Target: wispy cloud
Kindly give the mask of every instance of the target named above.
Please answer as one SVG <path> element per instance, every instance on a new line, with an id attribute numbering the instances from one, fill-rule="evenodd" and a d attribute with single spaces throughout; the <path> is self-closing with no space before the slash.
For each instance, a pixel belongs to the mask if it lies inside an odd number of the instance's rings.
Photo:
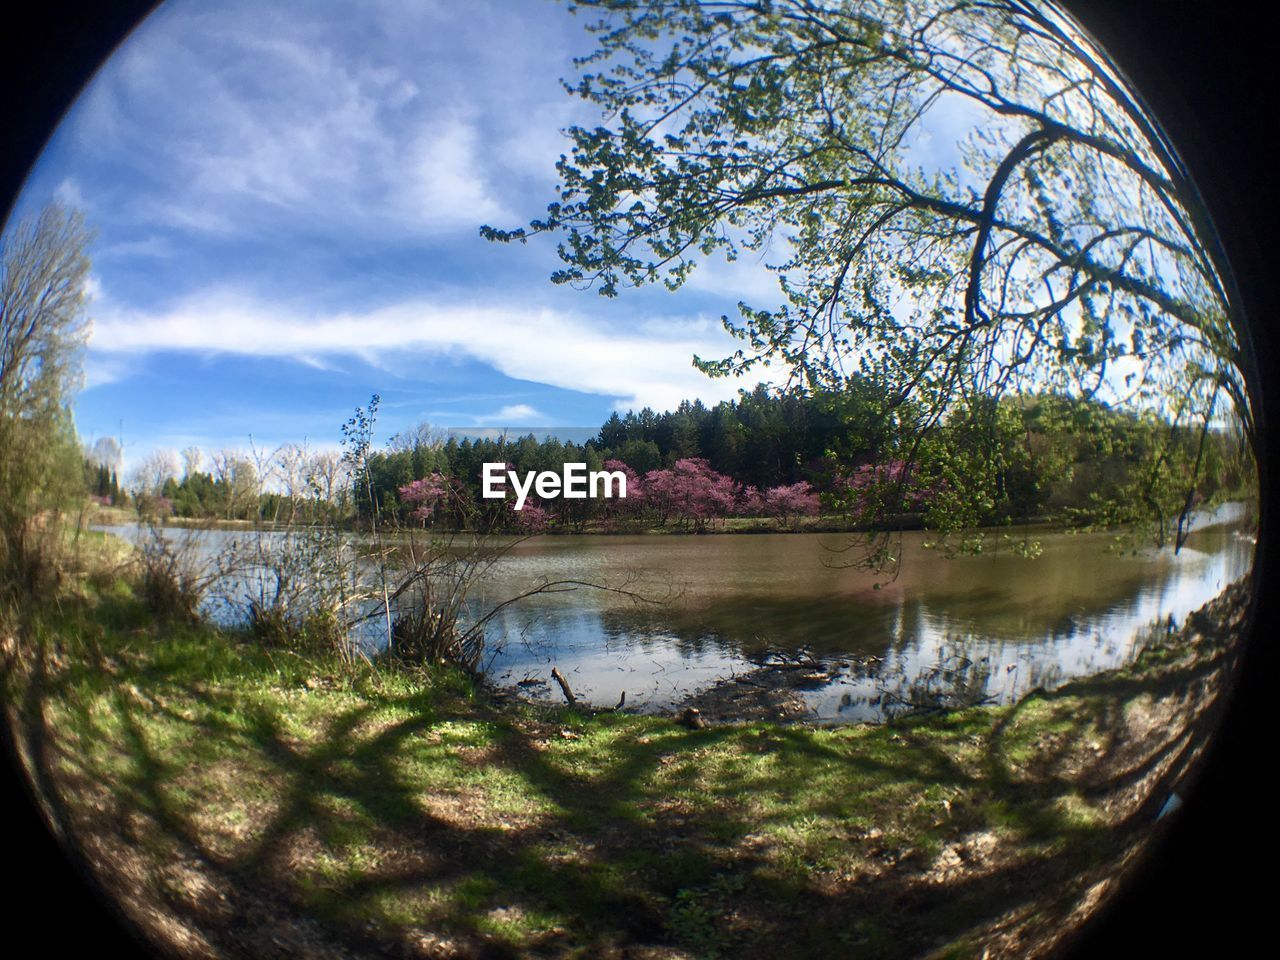
<path id="1" fill-rule="evenodd" d="M 502 205 L 480 172 L 483 168 L 478 147 L 478 134 L 473 126 L 458 118 L 447 118 L 420 134 L 408 152 L 409 162 L 404 174 L 404 195 L 398 205 L 415 221 L 440 227 L 462 227 L 473 229 L 479 223 L 514 219 L 514 215 Z"/>
<path id="2" fill-rule="evenodd" d="M 96 259 L 132 260 L 136 258 L 149 258 L 162 259 L 172 256 L 174 252 L 174 244 L 169 239 L 153 234 L 140 239 L 114 242 L 96 250 Z"/>
<path id="3" fill-rule="evenodd" d="M 65 178 L 57 186 L 54 191 L 54 196 L 57 200 L 70 207 L 86 210 L 88 206 L 79 182 L 73 178 Z"/>
<path id="4" fill-rule="evenodd" d="M 479 238 L 479 225 L 514 226 L 538 216 L 555 194 L 555 161 L 568 147 L 562 128 L 599 122 L 591 106 L 565 94 L 558 78 L 574 75 L 573 56 L 590 47 L 581 22 L 557 3 L 522 0 L 370 0 L 356 5 L 297 0 L 167 0 L 108 62 L 56 135 L 28 187 L 32 207 L 55 195 L 86 209 L 99 237 L 95 247 L 94 335 L 85 361 L 87 390 L 76 414 L 85 430 L 124 430 L 132 445 L 169 444 L 189 435 L 222 444 L 253 424 L 254 436 L 319 436 L 347 414 L 325 407 L 337 397 L 383 393 L 385 429 L 400 430 L 420 417 L 482 429 L 600 422 L 615 406 L 669 408 L 688 397 L 714 403 L 755 380 L 709 380 L 692 367 L 692 356 L 727 356 L 739 345 L 724 333 L 717 318 L 741 298 L 763 306 L 777 287 L 759 263 L 706 264 L 679 299 L 651 290 L 609 303 L 550 287 L 555 241 L 498 247 Z"/>
<path id="5" fill-rule="evenodd" d="M 477 423 L 484 424 L 500 424 L 506 426 L 515 426 L 528 425 L 537 421 L 546 419 L 544 415 L 530 405 L 521 403 L 505 406 L 493 413 L 473 416 Z"/>
<path id="6" fill-rule="evenodd" d="M 119 382 L 127 378 L 134 368 L 127 357 L 109 355 L 105 356 L 92 354 L 84 361 L 83 372 L 83 388 L 87 390 Z"/>
<path id="7" fill-rule="evenodd" d="M 532 103 L 528 83 L 512 88 L 501 71 L 456 77 L 454 58 L 441 49 L 451 31 L 458 47 L 480 44 L 479 25 L 446 6 L 418 5 L 412 12 L 373 8 L 365 11 L 366 29 L 399 38 L 353 41 L 347 17 L 336 10 L 304 4 L 294 13 L 265 14 L 254 5 L 211 8 L 177 1 L 153 16 L 100 75 L 76 119 L 79 140 L 145 183 L 146 201 L 119 207 L 116 213 L 151 225 L 218 236 L 252 232 L 286 215 L 292 224 L 370 235 L 392 229 L 428 234 L 463 229 L 473 233 L 479 223 L 512 219 L 507 178 L 515 167 L 527 175 L 534 166 L 550 181 L 564 108 Z M 530 110 L 545 117 L 545 130 L 527 121 Z M 415 51 L 404 38 L 428 39 Z M 76 182 L 66 180 L 60 190 L 78 190 Z M 537 76 L 549 89 L 555 75 Z M 550 18 L 529 21 L 533 32 Z M 505 34 L 519 35 L 508 21 Z"/>
<path id="8" fill-rule="evenodd" d="M 776 273 L 768 269 L 766 264 L 784 259 L 778 256 L 763 258 L 747 251 L 735 261 L 729 261 L 716 257 L 700 263 L 685 282 L 686 289 L 710 293 L 725 298 L 733 303 L 744 302 L 757 309 L 765 309 L 778 306 L 785 301 Z"/>
<path id="9" fill-rule="evenodd" d="M 342 354 L 385 366 L 415 352 L 459 356 L 485 363 L 508 377 L 613 398 L 616 406 L 671 408 L 684 399 L 700 398 L 709 403 L 734 396 L 739 387 L 751 387 L 756 380 L 711 380 L 692 367 L 692 356 L 717 357 L 731 352 L 736 345 L 711 317 L 683 320 L 656 318 L 622 328 L 577 314 L 518 303 L 409 301 L 363 312 L 304 314 L 290 307 L 228 291 L 209 291 L 190 298 L 168 311 L 149 313 L 120 309 L 100 312 L 91 343 L 96 355 L 117 356 L 161 350 L 211 352 L 297 359 L 313 365 Z"/>

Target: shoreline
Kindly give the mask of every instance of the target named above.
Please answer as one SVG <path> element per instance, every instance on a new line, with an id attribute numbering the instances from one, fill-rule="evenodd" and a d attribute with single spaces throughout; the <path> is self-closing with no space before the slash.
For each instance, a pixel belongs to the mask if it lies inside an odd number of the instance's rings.
<path id="1" fill-rule="evenodd" d="M 641 537 L 797 534 L 841 534 L 867 536 L 928 532 L 920 514 L 902 516 L 897 525 L 871 527 L 864 524 L 846 522 L 827 516 L 784 525 L 765 518 L 728 518 L 702 529 L 672 526 L 601 527 L 593 526 L 578 530 L 560 527 L 533 532 L 501 530 L 479 535 L 527 539 L 541 537 Z M 169 517 L 157 522 L 120 508 L 97 508 L 86 513 L 83 523 L 89 527 L 138 526 L 154 523 L 161 529 L 235 531 L 277 533 L 310 529 L 307 525 L 260 520 L 241 520 Z M 1024 535 L 1032 532 L 1049 534 L 1108 533 L 1135 532 L 1134 525 L 1073 525 L 1060 517 L 1044 516 L 964 530 L 961 534 L 998 535 L 1016 531 Z M 1193 526 L 1193 532 L 1228 523 L 1257 521 L 1257 498 L 1225 500 L 1197 513 L 1203 518 L 1206 513 L 1211 517 L 1222 509 L 1240 505 L 1241 517 L 1218 520 L 1205 526 Z M 460 529 L 405 527 L 382 531 L 389 536 L 404 533 L 427 533 L 453 537 L 477 532 Z M 351 534 L 370 533 L 368 526 L 344 523 L 339 525 L 341 532 Z"/>
<path id="2" fill-rule="evenodd" d="M 903 709 L 879 719 L 831 720 L 814 715 L 798 693 L 830 685 L 840 674 L 840 667 L 878 662 L 880 658 L 873 655 L 844 655 L 820 659 L 804 651 L 793 654 L 775 650 L 758 658 L 754 669 L 722 678 L 672 704 L 650 710 L 634 711 L 622 707 L 595 706 L 580 700 L 564 703 L 526 697 L 518 685 L 500 685 L 481 675 L 475 678 L 478 686 L 498 709 L 525 708 L 554 712 L 569 709 L 590 716 L 617 714 L 691 722 L 690 710 L 700 728 L 763 722 L 812 729 L 838 730 L 854 727 L 879 727 L 924 718 L 941 717 L 973 709 L 1015 709 L 1026 699 L 1069 691 L 1073 685 L 1094 683 L 1132 673 L 1151 650 L 1180 650 L 1196 644 L 1206 633 L 1224 637 L 1245 618 L 1251 601 L 1250 575 L 1228 584 L 1215 598 L 1191 613 L 1173 633 L 1165 633 L 1157 620 L 1146 628 L 1147 642 L 1138 647 L 1129 663 L 1063 679 L 1049 687 L 1038 684 L 1012 702 L 1002 703 L 973 691 L 944 691 L 902 703 Z"/>
<path id="3" fill-rule="evenodd" d="M 790 656 L 778 652 L 748 672 L 721 679 L 667 709 L 656 711 L 654 715 L 677 717 L 690 708 L 696 709 L 706 725 L 763 721 L 828 729 L 859 725 L 887 725 L 923 717 L 941 716 L 975 708 L 1008 709 L 1031 697 L 1053 695 L 1078 683 L 1091 683 L 1126 674 L 1152 649 L 1175 650 L 1196 644 L 1205 633 L 1224 636 L 1246 615 L 1251 601 L 1249 574 L 1226 586 L 1214 599 L 1191 613 L 1173 633 L 1160 634 L 1162 628 L 1158 620 L 1146 628 L 1147 642 L 1138 647 L 1131 662 L 1080 676 L 1072 676 L 1050 686 L 1036 685 L 1012 703 L 996 703 L 991 697 L 968 691 L 942 692 L 902 704 L 904 709 L 878 720 L 864 719 L 840 722 L 814 717 L 797 693 L 827 686 L 840 672 L 807 654 Z M 845 655 L 834 660 L 844 663 L 860 659 Z M 860 657 L 864 663 L 878 661 L 877 656 Z"/>
<path id="4" fill-rule="evenodd" d="M 1172 633 L 1160 633 L 1128 666 L 1032 692 L 1012 705 L 972 707 L 837 728 L 764 720 L 684 724 L 679 717 L 490 701 L 451 670 L 344 674 L 336 664 L 252 645 L 212 629 L 155 624 L 124 593 L 101 594 L 102 609 L 82 623 L 69 605 L 57 627 L 62 641 L 26 689 L 15 674 L 10 716 L 43 791 L 51 792 L 88 867 L 152 942 L 182 955 L 252 957 L 273 942 L 294 957 L 632 955 L 677 958 L 730 954 L 750 960 L 866 952 L 899 960 L 926 955 L 1007 958 L 1049 955 L 1118 886 L 1157 830 L 1156 820 L 1195 773 L 1238 659 L 1250 608 L 1250 581 L 1231 585 Z"/>

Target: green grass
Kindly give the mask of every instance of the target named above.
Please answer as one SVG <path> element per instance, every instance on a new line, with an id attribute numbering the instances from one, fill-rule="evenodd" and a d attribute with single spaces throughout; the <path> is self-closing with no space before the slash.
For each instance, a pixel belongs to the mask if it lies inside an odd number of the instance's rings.
<path id="1" fill-rule="evenodd" d="M 456 670 L 392 673 L 257 647 L 238 636 L 204 627 L 157 626 L 119 580 L 88 587 L 39 625 L 43 676 L 10 675 L 6 694 L 12 709 L 57 745 L 51 775 L 81 832 L 124 829 L 126 846 L 142 852 L 153 894 L 164 903 L 165 863 L 192 861 L 247 897 L 268 897 L 284 911 L 319 919 L 336 939 L 395 943 L 431 932 L 465 952 L 594 957 L 633 943 L 658 945 L 681 956 L 913 956 L 951 943 L 954 956 L 980 955 L 981 929 L 1021 910 L 1031 923 L 1053 923 L 1148 825 L 1114 799 L 1140 792 L 1178 744 L 1173 728 L 1142 742 L 1125 724 L 1126 710 L 1179 697 L 1210 672 L 1201 649 L 1155 649 L 1131 668 L 1003 709 L 984 708 L 892 725 L 826 729 L 758 723 L 688 730 L 664 718 L 488 704 Z"/>

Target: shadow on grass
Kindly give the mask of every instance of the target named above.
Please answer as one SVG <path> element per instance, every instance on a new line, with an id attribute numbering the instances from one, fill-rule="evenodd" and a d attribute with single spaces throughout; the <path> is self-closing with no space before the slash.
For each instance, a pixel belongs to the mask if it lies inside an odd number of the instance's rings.
<path id="1" fill-rule="evenodd" d="M 588 956 L 677 955 L 909 957 L 950 945 L 961 956 L 1009 938 L 1054 937 L 1080 900 L 1150 833 L 1154 809 L 1209 737 L 1227 659 L 1226 644 L 1204 646 L 1146 669 L 1078 682 L 1003 710 L 979 710 L 881 727 L 826 730 L 760 724 L 688 730 L 658 718 L 499 710 L 436 678 L 313 677 L 314 662 L 279 659 L 199 628 L 166 636 L 116 609 L 64 623 L 55 631 L 78 641 L 39 644 L 17 705 L 22 744 L 53 818 L 108 887 L 126 874 L 135 878 L 126 900 L 161 904 L 199 938 L 230 955 Z M 1144 704 L 1149 718 L 1178 717 L 1163 727 L 1133 723 L 1134 704 Z"/>

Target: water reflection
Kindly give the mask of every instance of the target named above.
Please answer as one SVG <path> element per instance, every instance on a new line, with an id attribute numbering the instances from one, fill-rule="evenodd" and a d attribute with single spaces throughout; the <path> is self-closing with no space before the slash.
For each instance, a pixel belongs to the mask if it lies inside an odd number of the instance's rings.
<path id="1" fill-rule="evenodd" d="M 1245 513 L 1235 504 L 1201 521 L 1202 527 L 1179 554 L 1118 544 L 1111 535 L 1045 535 L 1043 556 L 1031 561 L 1013 554 L 945 559 L 909 537 L 902 576 L 876 590 L 876 578 L 862 571 L 826 567 L 823 538 L 806 536 L 689 538 L 656 552 L 653 541 L 673 538 L 613 538 L 606 562 L 596 541 L 581 548 L 565 541 L 516 559 L 503 575 L 576 572 L 617 573 L 629 562 L 647 575 L 672 574 L 685 590 L 681 598 L 661 611 L 637 610 L 605 595 L 542 598 L 505 614 L 497 624 L 507 643 L 494 656 L 491 671 L 503 682 L 524 681 L 528 693 L 554 699 L 558 691 L 542 682 L 554 665 L 569 677 L 576 695 L 599 705 L 612 705 L 625 690 L 628 704 L 647 711 L 667 708 L 725 676 L 743 675 L 780 654 L 803 653 L 816 674 L 827 679 L 796 691 L 814 719 L 835 722 L 877 720 L 923 706 L 975 702 L 1009 703 L 1037 686 L 1051 689 L 1068 679 L 1110 669 L 1132 660 L 1149 628 L 1182 620 L 1250 570 L 1254 545 L 1242 536 Z M 726 557 L 735 560 L 736 575 L 726 571 Z"/>
<path id="2" fill-rule="evenodd" d="M 579 698 L 600 706 L 613 706 L 625 690 L 630 709 L 664 710 L 717 682 L 787 658 L 805 663 L 807 680 L 793 690 L 812 719 L 835 723 L 879 720 L 915 709 L 980 702 L 1009 703 L 1036 687 L 1053 688 L 1068 679 L 1100 672 L 1131 661 L 1154 624 L 1178 623 L 1251 569 L 1254 545 L 1243 533 L 1251 525 L 1243 505 L 1234 503 L 1203 519 L 1180 554 L 1117 542 L 1112 535 L 1042 533 L 1043 554 L 1029 561 L 1006 547 L 986 555 L 948 559 L 924 547 L 920 535 L 906 535 L 902 574 L 890 582 L 864 571 L 830 565 L 841 538 L 821 535 L 546 537 L 520 542 L 486 577 L 472 600 L 478 610 L 547 578 L 622 583 L 652 594 L 676 593 L 675 599 L 658 607 L 637 604 L 618 594 L 589 590 L 541 595 L 502 610 L 486 630 L 486 665 L 492 678 L 536 699 L 559 699 L 549 671 L 558 666 Z M 202 533 L 202 549 L 214 553 L 242 533 Z M 214 592 L 222 596 L 253 588 L 240 583 Z M 229 605 L 207 611 L 225 620 Z M 363 641 L 373 647 L 380 639 L 374 630 Z"/>

